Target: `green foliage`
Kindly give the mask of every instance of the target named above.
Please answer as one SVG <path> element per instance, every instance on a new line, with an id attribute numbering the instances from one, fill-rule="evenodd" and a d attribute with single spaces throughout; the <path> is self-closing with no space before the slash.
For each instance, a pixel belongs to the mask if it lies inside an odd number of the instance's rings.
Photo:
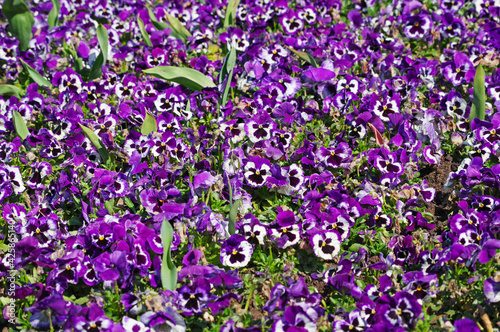
<path id="1" fill-rule="evenodd" d="M 13 85 L 9 85 L 5 84 L 6 85 L 0 85 L 0 95 L 3 96 L 9 97 L 10 96 L 14 96 L 19 99 L 20 99 L 21 91 L 18 87 Z"/>
<path id="2" fill-rule="evenodd" d="M 226 13 L 224 19 L 224 26 L 223 24 L 224 29 L 226 29 L 231 26 L 234 26 L 236 18 L 236 10 L 239 4 L 240 0 L 229 0 L 228 4 L 226 8 Z"/>
<path id="3" fill-rule="evenodd" d="M 109 153 L 105 147 L 103 145 L 100 139 L 94 132 L 94 131 L 87 127 L 81 124 L 79 124 L 81 129 L 82 129 L 84 134 L 91 142 L 94 147 L 96 147 L 103 160 L 104 164 L 107 164 L 109 157 Z"/>
<path id="4" fill-rule="evenodd" d="M 221 105 L 224 106 L 226 105 L 228 100 L 228 96 L 232 79 L 234 68 L 236 61 L 236 51 L 235 47 L 232 47 L 230 52 L 226 57 L 220 74 L 219 75 L 219 84 L 223 84 L 226 79 L 227 79 L 224 89 L 221 101 Z"/>
<path id="5" fill-rule="evenodd" d="M 469 121 L 472 122 L 473 118 L 478 118 L 484 121 L 485 115 L 486 103 L 485 80 L 485 73 L 483 68 L 480 63 L 476 70 L 474 79 L 473 94 L 473 103 L 471 109 Z"/>
<path id="6" fill-rule="evenodd" d="M 146 30 L 143 22 L 139 15 L 137 19 L 139 28 L 140 31 L 145 44 L 150 47 L 153 46 L 149 35 Z"/>
<path id="7" fill-rule="evenodd" d="M 26 124 L 24 120 L 19 112 L 15 110 L 13 110 L 13 117 L 15 130 L 19 137 L 23 140 L 27 139 L 26 138 L 29 134 Z"/>
<path id="8" fill-rule="evenodd" d="M 20 60 L 24 68 L 28 73 L 28 74 L 34 82 L 42 86 L 46 86 L 47 87 L 52 88 L 52 83 L 46 79 L 41 75 L 33 68 L 21 59 Z"/>
<path id="9" fill-rule="evenodd" d="M 184 42 L 186 43 L 188 37 L 192 36 L 192 35 L 180 22 L 177 18 L 169 14 L 166 14 L 166 17 L 170 24 L 172 29 L 172 32 L 175 32 L 175 35 Z"/>
<path id="10" fill-rule="evenodd" d="M 48 20 L 49 28 L 51 28 L 58 25 L 58 21 L 61 6 L 59 1 L 57 0 L 51 0 L 53 4 L 53 7 L 48 16 Z"/>
<path id="11" fill-rule="evenodd" d="M 146 116 L 144 122 L 141 127 L 141 133 L 144 135 L 148 135 L 153 132 L 156 132 L 157 130 L 157 122 L 154 116 L 152 115 L 148 112 L 146 112 Z"/>
<path id="12" fill-rule="evenodd" d="M 167 219 L 164 219 L 161 229 L 161 238 L 163 246 L 163 258 L 161 268 L 161 275 L 162 285 L 164 289 L 169 290 L 175 290 L 177 282 L 177 271 L 176 267 L 173 263 L 171 257 L 171 246 L 173 238 L 173 229 L 170 223 Z"/>
<path id="13" fill-rule="evenodd" d="M 29 43 L 33 35 L 32 30 L 34 23 L 34 19 L 33 15 L 23 0 L 6 0 L 2 7 L 2 13 L 7 19 L 9 23 L 9 31 L 18 39 L 19 43 L 19 49 L 22 51 L 26 51 L 29 47 Z"/>
<path id="14" fill-rule="evenodd" d="M 102 66 L 105 65 L 108 53 L 109 47 L 108 33 L 106 28 L 100 24 L 97 29 L 97 36 L 99 43 L 101 51 L 97 58 L 93 64 L 89 74 L 88 79 L 90 81 L 95 79 L 101 77 L 102 73 Z"/>
<path id="15" fill-rule="evenodd" d="M 169 81 L 175 82 L 184 86 L 192 90 L 198 91 L 208 87 L 216 87 L 210 78 L 198 71 L 190 68 L 169 66 L 160 66 L 152 68 L 143 71 L 146 74 Z"/>

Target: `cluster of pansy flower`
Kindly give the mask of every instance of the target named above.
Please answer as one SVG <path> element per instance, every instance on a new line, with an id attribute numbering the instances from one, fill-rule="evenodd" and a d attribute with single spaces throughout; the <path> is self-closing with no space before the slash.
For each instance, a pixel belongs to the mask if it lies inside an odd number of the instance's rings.
<path id="1" fill-rule="evenodd" d="M 8 82 L 23 87 L 22 95 L 0 98 L 0 201 L 4 223 L 13 224 L 19 240 L 16 245 L 15 266 L 43 277 L 43 283 L 27 279 L 16 286 L 16 300 L 34 299 L 26 310 L 32 328 L 86 331 L 185 331 L 188 317 L 211 321 L 246 295 L 240 270 L 255 274 L 254 253 L 269 248 L 279 253 L 300 248 L 335 267 L 311 275 L 339 293 L 354 298 L 356 310 L 332 312 L 320 294 L 309 290 L 303 278 L 287 279 L 273 285 L 264 308 L 266 326 L 275 331 L 315 331 L 322 324 L 330 324 L 334 331 L 402 331 L 412 329 L 425 318 L 424 307 L 440 291 L 440 278 L 460 263 L 473 272 L 482 264 L 492 264 L 500 244 L 500 185 L 498 159 L 500 132 L 500 70 L 490 69 L 500 61 L 500 2 L 493 0 L 383 1 L 239 1 L 234 22 L 225 30 L 226 1 L 166 1 L 156 6 L 140 1 L 78 1 L 60 1 L 59 25 L 49 28 L 46 18 L 53 6 L 52 1 L 27 1 L 35 17 L 34 36 L 25 52 L 3 22 L 0 26 L 0 71 Z M 459 198 L 442 234 L 430 236 L 436 225 L 423 208 L 436 199 L 436 190 L 414 176 L 426 165 L 440 165 L 445 144 L 463 148 L 469 154 L 449 176 L 445 189 L 456 189 Z M 216 82 L 224 64 L 220 53 L 236 49 L 237 58 L 227 105 L 219 105 L 225 84 L 197 91 L 142 74 L 145 69 L 166 65 L 194 68 Z M 171 254 L 181 262 L 176 291 L 162 291 L 161 270 L 163 247 L 159 230 L 164 219 L 175 227 Z M 487 119 L 469 121 L 475 66 L 480 63 L 486 67 Z M 84 79 L 100 53 L 96 27 L 103 23 L 109 35 L 109 50 L 101 77 L 89 82 Z M 484 297 L 491 303 L 500 302 L 500 284 L 493 274 L 473 277 L 484 281 Z M 120 316 L 106 317 L 106 289 L 120 290 Z M 218 241 L 220 259 L 208 263 L 204 247 L 195 247 L 200 236 Z M 240 201 L 235 234 L 229 232 L 228 210 L 213 202 Z M 171 28 L 157 30 L 158 24 L 169 23 L 172 14 L 191 34 L 184 40 L 174 37 Z M 21 59 L 45 77 L 53 88 L 33 83 L 23 70 Z M 385 251 L 377 257 L 361 246 L 353 253 L 350 245 L 385 241 Z M 28 124 L 29 135 L 22 141 L 16 134 L 13 110 Z M 237 314 L 220 328 L 226 331 L 250 331 Z M 80 124 L 96 133 L 109 156 L 103 155 L 83 133 Z M 156 118 L 157 130 L 147 136 L 140 132 L 148 114 Z M 70 299 L 71 294 L 82 291 L 92 295 L 87 307 Z M 358 281 L 369 270 L 381 275 L 377 282 L 360 286 Z M 474 330 L 474 322 L 467 318 L 452 322 L 458 331 Z M 0 264 L 0 276 L 6 277 L 9 269 L 7 253 Z M 257 205 L 272 202 L 277 203 L 264 214 Z"/>

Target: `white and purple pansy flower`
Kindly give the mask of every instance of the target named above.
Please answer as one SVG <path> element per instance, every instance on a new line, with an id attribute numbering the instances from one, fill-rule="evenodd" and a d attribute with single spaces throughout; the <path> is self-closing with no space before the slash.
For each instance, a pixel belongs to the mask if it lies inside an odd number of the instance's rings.
<path id="1" fill-rule="evenodd" d="M 251 142 L 255 143 L 264 140 L 271 139 L 271 131 L 276 128 L 276 124 L 269 118 L 264 117 L 264 118 L 257 116 L 253 118 L 248 120 L 247 121 L 244 126 L 246 132 Z"/>
<path id="2" fill-rule="evenodd" d="M 52 174 L 52 168 L 50 164 L 50 163 L 43 161 L 41 162 L 32 164 L 31 166 L 33 171 L 30 177 L 27 181 L 26 183 L 30 188 L 35 189 L 44 189 L 45 187 L 43 184 L 43 179 L 48 175 Z"/>
<path id="3" fill-rule="evenodd" d="M 244 174 L 248 184 L 253 187 L 261 187 L 266 183 L 266 179 L 271 175 L 271 165 L 269 160 L 255 156 L 248 160 L 245 166 L 245 172 Z"/>
<path id="4" fill-rule="evenodd" d="M 406 18 L 405 23 L 404 32 L 407 37 L 412 39 L 423 38 L 428 35 L 433 26 L 433 22 L 429 16 L 425 14 L 420 14 L 412 16 Z"/>
<path id="5" fill-rule="evenodd" d="M 381 154 L 377 155 L 374 162 L 374 166 L 384 174 L 388 174 L 390 173 L 394 174 L 399 175 L 403 174 L 404 170 L 403 166 L 398 160 L 396 153 L 390 153 L 387 149 L 383 149 Z"/>
<path id="6" fill-rule="evenodd" d="M 287 14 L 281 17 L 280 20 L 281 25 L 287 34 L 292 35 L 296 34 L 304 28 L 304 24 L 303 20 L 298 17 L 293 10 L 290 10 Z"/>
<path id="7" fill-rule="evenodd" d="M 301 19 L 305 21 L 310 25 L 314 24 L 316 22 L 317 16 L 315 8 L 312 6 L 307 6 L 298 10 L 297 11 L 297 16 Z"/>
<path id="8" fill-rule="evenodd" d="M 226 266 L 234 268 L 242 267 L 246 266 L 249 262 L 253 252 L 253 246 L 248 242 L 244 236 L 236 234 L 234 234 L 222 244 L 221 249 L 221 263 Z"/>
<path id="9" fill-rule="evenodd" d="M 449 82 L 456 86 L 463 84 L 465 82 L 471 82 L 475 74 L 475 70 L 474 66 L 467 55 L 460 52 L 456 52 L 454 56 L 453 61 L 448 62 L 441 65 L 441 72 Z"/>
<path id="10" fill-rule="evenodd" d="M 396 96 L 392 98 L 385 98 L 381 101 L 375 93 L 373 93 L 370 99 L 370 110 L 376 115 L 384 122 L 389 122 L 390 120 L 389 115 L 399 113 L 400 107 L 400 99 Z"/>
<path id="11" fill-rule="evenodd" d="M 278 247 L 283 248 L 283 249 L 292 246 L 300 242 L 301 228 L 300 220 L 292 211 L 281 211 L 277 216 L 276 220 L 268 229 L 269 233 L 278 243 Z"/>
<path id="12" fill-rule="evenodd" d="M 310 240 L 315 254 L 319 257 L 326 260 L 331 260 L 339 254 L 341 245 L 341 241 L 339 233 L 335 231 L 325 231 L 314 234 Z"/>
<path id="13" fill-rule="evenodd" d="M 315 156 L 316 154 L 316 159 L 320 162 L 324 163 L 327 167 L 337 168 L 341 167 L 343 168 L 347 168 L 352 158 L 352 151 L 347 143 L 343 142 L 334 147 L 328 148 L 322 147 L 317 150 Z"/>
<path id="14" fill-rule="evenodd" d="M 122 320 L 122 327 L 125 332 L 151 332 L 151 329 L 147 327 L 141 322 L 131 318 L 127 316 L 124 316 Z"/>

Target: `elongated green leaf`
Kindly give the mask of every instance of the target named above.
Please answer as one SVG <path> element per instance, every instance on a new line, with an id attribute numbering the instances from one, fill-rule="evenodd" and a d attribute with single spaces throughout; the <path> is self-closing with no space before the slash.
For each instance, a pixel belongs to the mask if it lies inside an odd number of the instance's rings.
<path id="1" fill-rule="evenodd" d="M 292 48 L 287 46 L 287 48 L 298 56 L 298 57 L 312 65 L 313 67 L 317 68 L 319 67 L 314 57 L 309 54 L 309 53 L 301 51 L 298 51 Z"/>
<path id="2" fill-rule="evenodd" d="M 21 62 L 25 70 L 26 70 L 33 81 L 42 86 L 46 86 L 47 87 L 52 88 L 52 83 L 50 82 L 41 75 L 33 68 L 21 59 L 20 60 Z"/>
<path id="3" fill-rule="evenodd" d="M 148 8 L 148 13 L 150 18 L 153 25 L 157 30 L 161 31 L 165 29 L 170 27 L 167 23 L 158 21 L 151 8 Z"/>
<path id="4" fill-rule="evenodd" d="M 29 42 L 33 36 L 32 31 L 34 23 L 34 18 L 31 12 L 23 0 L 6 0 L 2 6 L 2 12 L 8 20 L 9 24 L 9 31 L 18 39 L 19 43 L 19 49 L 22 51 L 26 51 L 29 47 Z"/>
<path id="5" fill-rule="evenodd" d="M 219 84 L 222 84 L 228 75 L 234 67 L 236 62 L 236 48 L 232 47 L 230 52 L 229 53 L 226 57 L 223 64 L 221 71 L 219 75 Z"/>
<path id="6" fill-rule="evenodd" d="M 236 18 L 236 10 L 238 6 L 239 2 L 239 0 L 229 0 L 226 10 L 226 12 L 224 20 L 224 24 L 223 26 L 226 30 L 229 26 L 233 26 Z"/>
<path id="7" fill-rule="evenodd" d="M 188 37 L 192 36 L 192 35 L 182 24 L 176 17 L 169 14 L 166 14 L 167 20 L 168 20 L 170 24 L 172 29 L 179 35 L 184 42 L 186 42 Z"/>
<path id="8" fill-rule="evenodd" d="M 485 80 L 485 73 L 483 68 L 481 64 L 479 64 L 476 70 L 474 79 L 473 94 L 473 104 L 471 108 L 470 119 L 470 123 L 476 117 L 484 121 L 485 115 L 486 103 Z"/>
<path id="9" fill-rule="evenodd" d="M 175 82 L 180 84 L 192 90 L 198 91 L 204 88 L 209 87 L 216 87 L 210 78 L 198 71 L 190 68 L 169 66 L 159 66 L 157 67 L 151 68 L 144 71 L 144 73 L 156 77 L 169 81 Z"/>
<path id="10" fill-rule="evenodd" d="M 158 131 L 157 130 L 157 122 L 154 116 L 152 115 L 148 112 L 146 112 L 146 116 L 144 122 L 141 127 L 141 133 L 145 135 L 149 135 L 150 133 Z"/>
<path id="11" fill-rule="evenodd" d="M 234 68 L 236 61 L 236 49 L 237 48 L 233 47 L 227 56 L 225 60 L 219 76 L 219 81 L 222 85 L 225 79 L 227 84 L 225 84 L 223 92 L 221 101 L 221 105 L 224 106 L 227 104 L 229 92 L 233 74 Z"/>
<path id="12" fill-rule="evenodd" d="M 19 137 L 23 140 L 27 139 L 26 138 L 29 134 L 26 124 L 23 118 L 20 113 L 14 110 L 13 111 L 13 118 L 15 130 Z"/>
<path id="13" fill-rule="evenodd" d="M 0 85 L 0 95 L 5 96 L 14 96 L 20 99 L 20 95 L 21 91 L 17 86 L 11 85 L 6 85 L 8 84 L 4 85 Z"/>
<path id="14" fill-rule="evenodd" d="M 163 248 L 163 256 L 161 270 L 161 275 L 162 285 L 164 289 L 172 291 L 176 289 L 177 279 L 177 270 L 171 259 L 171 246 L 173 238 L 173 229 L 170 223 L 167 219 L 164 219 L 161 229 L 161 237 Z"/>
<path id="15" fill-rule="evenodd" d="M 230 234 L 231 235 L 235 234 L 235 230 L 236 218 L 238 211 L 239 208 L 241 204 L 241 199 L 238 199 L 237 201 L 233 203 L 230 209 L 229 216 L 228 230 Z"/>
<path id="16" fill-rule="evenodd" d="M 94 147 L 96 147 L 103 160 L 103 163 L 106 164 L 109 158 L 109 154 L 107 150 L 103 145 L 99 137 L 89 128 L 81 124 L 79 124 L 84 134 L 91 142 Z"/>
<path id="17" fill-rule="evenodd" d="M 51 11 L 49 12 L 48 19 L 49 28 L 51 28 L 58 25 L 58 20 L 61 6 L 59 1 L 57 0 L 51 0 L 53 4 L 53 7 Z"/>
<path id="18" fill-rule="evenodd" d="M 149 35 L 145 28 L 144 24 L 141 18 L 138 15 L 137 21 L 138 19 L 138 25 L 144 42 L 147 46 L 151 47 L 152 45 L 152 43 Z"/>
<path id="19" fill-rule="evenodd" d="M 105 65 L 108 53 L 109 47 L 108 33 L 106 28 L 100 24 L 97 29 L 97 36 L 99 43 L 101 51 L 97 58 L 94 62 L 89 75 L 88 80 L 93 80 L 102 76 L 102 66 Z"/>

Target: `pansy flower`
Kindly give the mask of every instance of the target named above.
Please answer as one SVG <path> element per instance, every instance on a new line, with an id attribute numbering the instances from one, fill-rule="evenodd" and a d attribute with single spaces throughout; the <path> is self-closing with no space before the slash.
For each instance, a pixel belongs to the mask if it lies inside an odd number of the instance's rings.
<path id="1" fill-rule="evenodd" d="M 241 227 L 242 233 L 246 238 L 251 245 L 263 245 L 265 237 L 266 237 L 267 231 L 266 227 L 264 226 L 254 217 L 250 221 L 246 218 L 242 220 L 243 224 Z"/>
<path id="2" fill-rule="evenodd" d="M 182 286 L 178 291 L 179 296 L 178 300 L 180 308 L 179 309 L 183 310 L 183 314 L 189 316 L 195 314 L 199 314 L 205 307 L 210 298 L 210 291 L 211 287 L 209 282 L 203 278 L 198 278 L 189 286 Z"/>
<path id="3" fill-rule="evenodd" d="M 408 17 L 405 19 L 405 23 L 404 32 L 407 37 L 413 39 L 419 38 L 423 38 L 428 35 L 433 26 L 431 18 L 427 15 L 422 13 L 421 14 Z"/>
<path id="4" fill-rule="evenodd" d="M 461 35 L 465 28 L 464 24 L 459 18 L 455 18 L 452 14 L 446 13 L 442 16 L 442 24 L 439 28 L 439 30 L 442 36 L 446 38 L 450 38 L 457 37 Z"/>
<path id="5" fill-rule="evenodd" d="M 290 35 L 292 35 L 296 34 L 304 28 L 304 23 L 302 19 L 297 16 L 293 10 L 290 10 L 287 14 L 281 17 L 280 20 L 281 25 L 286 33 Z"/>
<path id="6" fill-rule="evenodd" d="M 352 152 L 347 143 L 339 143 L 336 147 L 330 148 L 320 147 L 316 152 L 316 159 L 324 163 L 327 167 L 337 168 L 341 167 L 343 168 L 347 168 L 349 164 L 352 157 Z"/>
<path id="7" fill-rule="evenodd" d="M 463 5 L 464 4 L 464 0 L 440 0 L 440 4 L 439 2 L 440 7 L 444 12 L 453 13 L 457 12 Z"/>
<path id="8" fill-rule="evenodd" d="M 388 152 L 386 149 L 382 149 L 382 153 L 376 156 L 374 163 L 374 166 L 384 174 L 394 174 L 399 175 L 403 174 L 404 170 L 402 163 L 398 162 L 398 158 L 396 154 Z"/>
<path id="9" fill-rule="evenodd" d="M 271 166 L 269 160 L 255 156 L 249 159 L 245 165 L 245 172 L 244 174 L 248 184 L 253 187 L 260 187 L 264 185 L 268 177 L 271 176 Z"/>
<path id="10" fill-rule="evenodd" d="M 455 86 L 459 86 L 465 82 L 471 82 L 475 74 L 475 70 L 473 65 L 468 56 L 460 52 L 456 52 L 454 56 L 453 61 L 450 61 L 441 65 L 441 72 L 445 77 L 449 81 Z"/>
<path id="11" fill-rule="evenodd" d="M 58 87 L 61 93 L 68 91 L 74 94 L 74 95 L 78 95 L 82 92 L 83 88 L 83 82 L 80 76 L 74 71 L 70 68 L 68 68 L 63 72 L 57 72 L 54 76 L 52 83 Z"/>
<path id="12" fill-rule="evenodd" d="M 27 181 L 26 183 L 30 188 L 35 189 L 44 189 L 43 180 L 46 176 L 51 174 L 52 173 L 52 169 L 51 165 L 47 162 L 42 161 L 42 162 L 37 163 L 33 163 L 31 166 L 33 170 L 33 172 L 30 177 Z"/>
<path id="13" fill-rule="evenodd" d="M 310 25 L 314 24 L 317 18 L 316 9 L 312 6 L 307 6 L 298 10 L 297 11 L 297 16 L 301 19 L 305 21 Z"/>
<path id="14" fill-rule="evenodd" d="M 399 113 L 400 105 L 400 99 L 396 96 L 392 98 L 384 98 L 382 102 L 374 92 L 370 99 L 370 108 L 373 113 L 378 116 L 381 120 L 385 122 L 389 122 L 391 114 Z"/>
<path id="15" fill-rule="evenodd" d="M 231 142 L 235 144 L 243 140 L 246 135 L 245 129 L 245 125 L 242 119 L 235 119 L 228 121 L 221 124 L 221 130 L 224 134 L 226 138 L 230 138 Z"/>
<path id="16" fill-rule="evenodd" d="M 319 257 L 326 260 L 331 260 L 338 255 L 340 251 L 340 247 L 341 243 L 340 236 L 337 231 L 325 231 L 314 234 L 311 239 L 311 243 L 315 254 Z"/>
<path id="17" fill-rule="evenodd" d="M 304 172 L 300 166 L 296 164 L 293 164 L 289 167 L 282 168 L 283 173 L 284 171 L 284 176 L 288 178 L 288 181 L 286 185 L 277 189 L 278 192 L 285 195 L 291 195 L 292 193 L 301 191 L 303 185 L 305 180 Z"/>
<path id="18" fill-rule="evenodd" d="M 165 50 L 160 48 L 155 48 L 150 54 L 146 56 L 146 63 L 149 68 L 151 68 L 168 64 L 167 60 L 167 56 Z"/>
<path id="19" fill-rule="evenodd" d="M 332 331 L 337 332 L 345 332 L 354 331 L 352 332 L 361 331 L 365 331 L 367 326 L 366 325 L 364 317 L 359 309 L 354 309 L 356 310 L 350 311 L 346 320 L 338 320 L 334 322 Z"/>
<path id="20" fill-rule="evenodd" d="M 300 241 L 301 228 L 299 226 L 298 219 L 293 212 L 289 211 L 283 211 L 278 213 L 276 221 L 270 226 L 268 230 L 271 236 L 278 241 L 278 247 L 283 248 L 283 249 L 292 246 L 296 244 Z"/>
<path id="21" fill-rule="evenodd" d="M 125 332 L 151 332 L 151 329 L 147 327 L 141 322 L 131 318 L 125 315 L 122 319 L 122 327 Z"/>
<path id="22" fill-rule="evenodd" d="M 222 244 L 221 249 L 221 263 L 226 266 L 234 268 L 246 266 L 249 262 L 253 252 L 253 248 L 251 244 L 247 241 L 245 237 L 237 234 L 234 234 Z"/>
<path id="23" fill-rule="evenodd" d="M 418 302 L 416 297 L 406 292 L 399 292 L 392 298 L 388 298 L 390 299 L 388 304 L 381 305 L 379 309 L 379 316 L 385 321 L 393 326 L 405 326 L 411 329 L 414 328 L 415 323 L 422 313 L 422 307 Z"/>

